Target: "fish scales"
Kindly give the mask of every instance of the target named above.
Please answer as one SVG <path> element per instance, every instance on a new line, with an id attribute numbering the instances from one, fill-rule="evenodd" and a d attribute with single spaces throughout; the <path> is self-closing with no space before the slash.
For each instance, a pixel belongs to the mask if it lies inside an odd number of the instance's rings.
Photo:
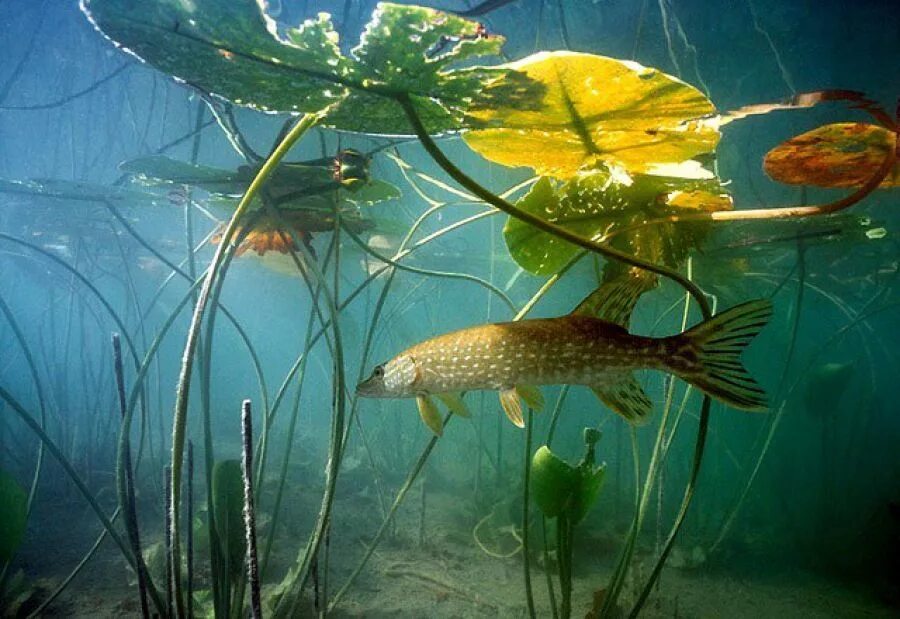
<path id="1" fill-rule="evenodd" d="M 419 371 L 413 386 L 418 392 L 435 393 L 484 389 L 500 389 L 523 383 L 542 385 L 567 383 L 572 384 L 595 385 L 606 382 L 609 377 L 631 369 L 661 367 L 666 351 L 663 341 L 632 335 L 620 327 L 598 319 L 573 315 L 560 318 L 489 324 L 453 332 L 427 340 L 401 353 L 398 357 L 411 359 Z"/>
<path id="2" fill-rule="evenodd" d="M 563 317 L 481 325 L 445 334 L 421 342 L 375 368 L 371 376 L 357 386 L 357 394 L 364 397 L 396 398 L 415 397 L 422 421 L 439 436 L 443 430 L 443 420 L 430 396 L 437 396 L 453 414 L 469 415 L 459 394 L 476 390 L 497 390 L 501 407 L 513 424 L 524 427 L 521 399 L 532 409 L 540 409 L 544 402 L 537 386 L 559 384 L 587 385 L 604 404 L 634 426 L 647 422 L 653 405 L 632 372 L 637 369 L 659 370 L 676 375 L 711 396 L 735 408 L 756 411 L 767 409 L 765 394 L 740 361 L 740 354 L 771 317 L 771 302 L 762 299 L 738 305 L 680 334 L 659 338 L 630 334 L 624 327 L 616 305 L 606 303 L 606 311 L 620 320 L 614 323 L 583 312 L 596 309 L 590 297 L 572 313 Z"/>

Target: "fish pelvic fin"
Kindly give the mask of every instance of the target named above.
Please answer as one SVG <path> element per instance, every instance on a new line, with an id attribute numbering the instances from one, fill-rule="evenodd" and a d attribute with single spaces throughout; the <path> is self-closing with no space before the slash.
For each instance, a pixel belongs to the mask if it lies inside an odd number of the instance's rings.
<path id="1" fill-rule="evenodd" d="M 436 394 L 435 395 L 446 407 L 450 412 L 461 417 L 470 418 L 471 414 L 467 407 L 463 401 L 461 395 L 449 392 L 448 393 Z"/>
<path id="2" fill-rule="evenodd" d="M 434 402 L 427 395 L 420 395 L 416 397 L 416 402 L 420 416 L 428 428 L 438 437 L 442 436 L 443 432 L 443 421 L 440 413 Z"/>
<path id="3" fill-rule="evenodd" d="M 515 387 L 517 394 L 526 405 L 535 411 L 539 412 L 543 410 L 545 403 L 544 398 L 539 388 L 535 386 L 520 384 Z"/>
<path id="4" fill-rule="evenodd" d="M 751 411 L 764 411 L 768 409 L 766 394 L 745 368 L 740 359 L 741 354 L 750 342 L 768 322 L 772 314 L 772 306 L 769 300 L 762 299 L 744 303 L 719 314 L 672 339 L 674 343 L 669 361 L 671 371 L 705 393 L 735 408 Z M 687 343 L 687 350 L 682 349 Z"/>
<path id="5" fill-rule="evenodd" d="M 501 406 L 509 419 L 513 424 L 520 428 L 524 428 L 525 426 L 520 399 L 516 387 L 510 387 L 499 391 L 499 398 Z"/>
<path id="6" fill-rule="evenodd" d="M 623 374 L 614 382 L 600 386 L 592 387 L 592 391 L 605 405 L 625 419 L 630 425 L 644 425 L 649 419 L 652 408 L 652 403 L 632 373 Z"/>

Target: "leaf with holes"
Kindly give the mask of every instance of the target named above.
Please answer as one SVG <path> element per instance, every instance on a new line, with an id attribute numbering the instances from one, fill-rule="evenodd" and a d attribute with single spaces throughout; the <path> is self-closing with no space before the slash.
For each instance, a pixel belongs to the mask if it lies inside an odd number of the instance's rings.
<path id="1" fill-rule="evenodd" d="M 382 2 L 378 5 L 357 46 L 351 52 L 353 61 L 347 77 L 356 83 L 365 84 L 371 91 L 354 90 L 342 104 L 330 112 L 326 123 L 340 129 L 366 133 L 406 135 L 412 132 L 400 106 L 389 97 L 395 94 L 409 95 L 430 134 L 462 128 L 463 110 L 488 81 L 504 74 L 505 70 L 495 67 L 453 68 L 479 57 L 498 55 L 504 41 L 503 37 L 487 34 L 479 23 L 430 8 Z"/>
<path id="2" fill-rule="evenodd" d="M 214 94 L 239 104 L 266 111 L 316 112 L 341 99 L 346 91 L 339 83 L 347 72 L 346 60 L 339 51 L 336 34 L 326 13 L 305 22 L 299 28 L 288 28 L 281 39 L 275 23 L 261 9 L 262 0 L 181 0 L 168 2 L 120 0 L 82 0 L 82 9 L 99 31 L 118 46 L 158 69 L 207 93 Z"/>
<path id="3" fill-rule="evenodd" d="M 892 149 L 896 147 L 897 135 L 881 126 L 863 123 L 836 123 L 822 126 L 792 138 L 769 151 L 764 158 L 764 170 L 773 179 L 786 184 L 807 185 L 830 188 L 843 187 L 859 187 L 866 183 L 878 170 Z M 900 163 L 897 163 L 881 183 L 880 188 L 900 186 Z"/>
<path id="4" fill-rule="evenodd" d="M 687 162 L 714 152 L 720 136 L 717 129 L 704 120 L 715 114 L 714 105 L 697 89 L 669 75 L 633 62 L 568 51 L 539 53 L 505 66 L 511 72 L 489 84 L 469 108 L 467 122 L 476 129 L 463 135 L 469 146 L 489 160 L 508 166 L 528 166 L 540 174 L 566 180 L 574 177 L 580 170 L 604 165 L 625 168 L 629 173 L 665 174 L 674 176 L 711 177 L 711 173 Z"/>
<path id="5" fill-rule="evenodd" d="M 516 204 L 520 208 L 586 238 L 597 238 L 629 226 L 689 209 L 700 209 L 708 211 L 727 210 L 732 207 L 731 200 L 716 180 L 694 180 L 646 175 L 619 177 L 603 169 L 580 174 L 564 184 L 544 176 Z M 611 239 L 612 246 L 654 263 L 676 266 L 683 261 L 690 249 L 697 246 L 705 233 L 707 225 L 685 223 L 676 225 L 664 224 L 624 233 Z M 511 255 L 527 271 L 539 275 L 555 274 L 578 253 L 579 247 L 511 217 L 504 228 L 504 237 Z"/>

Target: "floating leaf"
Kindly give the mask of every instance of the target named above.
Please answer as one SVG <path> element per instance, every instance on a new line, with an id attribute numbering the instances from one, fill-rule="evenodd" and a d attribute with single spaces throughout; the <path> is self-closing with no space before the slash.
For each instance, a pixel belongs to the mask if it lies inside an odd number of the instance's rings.
<path id="1" fill-rule="evenodd" d="M 347 201 L 359 207 L 398 198 L 402 195 L 395 186 L 387 182 L 369 179 L 367 168 L 355 169 L 353 177 L 344 169 L 339 179 L 335 178 L 335 159 L 329 158 L 306 162 L 282 163 L 267 180 L 267 191 L 281 210 L 333 210 L 337 202 Z M 234 171 L 186 163 L 163 156 L 155 155 L 130 160 L 121 164 L 120 169 L 132 175 L 136 182 L 146 185 L 186 184 L 199 187 L 215 195 L 214 204 L 234 209 L 238 202 L 232 198 L 241 196 L 257 174 L 258 167 L 242 166 Z M 355 151 L 344 151 L 340 156 Z"/>
<path id="2" fill-rule="evenodd" d="M 10 474 L 0 469 L 0 563 L 4 563 L 12 559 L 24 536 L 27 522 L 27 493 Z"/>
<path id="3" fill-rule="evenodd" d="M 863 123 L 837 123 L 822 126 L 792 138 L 769 151 L 764 158 L 763 168 L 770 177 L 782 183 L 823 187 L 858 187 L 866 183 L 877 171 L 894 148 L 897 138 L 896 134 L 880 126 Z M 881 187 L 900 187 L 900 163 L 897 163 L 881 183 Z"/>
<path id="4" fill-rule="evenodd" d="M 327 125 L 343 130 L 383 134 L 411 134 L 411 129 L 394 97 L 400 93 L 411 96 L 428 130 L 434 133 L 461 128 L 462 111 L 488 80 L 504 72 L 496 68 L 470 67 L 454 70 L 452 66 L 479 56 L 498 54 L 504 39 L 486 34 L 477 22 L 428 8 L 380 2 L 351 59 L 341 55 L 337 37 L 327 13 L 283 31 L 261 10 L 262 0 L 186 0 L 179 2 L 132 2 L 128 0 L 82 0 L 83 11 L 104 35 L 140 59 L 190 85 L 238 104 L 266 111 L 315 112 L 344 100 L 330 111 Z"/>
<path id="5" fill-rule="evenodd" d="M 453 66 L 478 57 L 498 55 L 504 41 L 503 37 L 486 34 L 478 22 L 430 8 L 382 2 L 378 5 L 357 46 L 351 52 L 355 62 L 350 66 L 348 77 L 355 83 L 364 84 L 376 91 L 409 94 L 429 133 L 438 133 L 460 128 L 464 109 L 487 81 L 503 74 L 502 68 L 475 67 L 453 70 Z M 329 113 L 326 123 L 341 129 L 366 133 L 405 135 L 412 132 L 400 106 L 392 99 L 370 92 L 353 90 L 345 101 Z"/>
<path id="6" fill-rule="evenodd" d="M 170 184 L 183 184 L 197 186 L 211 193 L 232 196 L 241 196 L 258 173 L 258 166 L 241 166 L 235 171 L 187 163 L 158 154 L 129 160 L 119 165 L 120 169 L 132 175 L 137 182 L 147 185 Z M 275 197 L 292 192 L 302 192 L 307 195 L 340 189 L 342 184 L 334 179 L 332 159 L 310 162 L 283 163 L 272 173 L 267 181 L 267 190 Z"/>
<path id="7" fill-rule="evenodd" d="M 469 146 L 491 161 L 510 166 L 529 166 L 540 174 L 565 179 L 572 178 L 580 169 L 597 167 L 601 163 L 624 168 L 630 172 L 655 173 L 661 166 L 679 164 L 714 151 L 719 139 L 719 131 L 702 120 L 716 112 L 713 104 L 695 88 L 669 75 L 633 62 L 574 52 L 543 52 L 504 66 L 512 71 L 489 85 L 468 110 L 468 121 L 476 129 L 463 135 Z"/>
<path id="8" fill-rule="evenodd" d="M 97 29 L 114 43 L 142 60 L 192 86 L 240 104 L 267 111 L 316 112 L 341 99 L 346 91 L 338 82 L 346 73 L 346 60 L 341 56 L 337 42 L 338 38 L 326 13 L 285 31 L 285 39 L 278 38 L 276 23 L 264 14 L 257 0 L 184 0 L 172 2 L 119 0 L 82 0 L 82 9 Z"/>
<path id="9" fill-rule="evenodd" d="M 84 182 L 53 179 L 36 179 L 25 181 L 0 179 L 0 193 L 8 193 L 77 201 L 126 203 L 130 204 L 139 203 L 159 204 L 163 202 L 159 195 L 127 188 Z"/>
<path id="10" fill-rule="evenodd" d="M 619 178 L 605 170 L 600 169 L 587 173 L 582 173 L 562 185 L 544 176 L 516 203 L 519 208 L 569 230 L 585 238 L 595 238 L 612 232 L 617 228 L 626 227 L 687 209 L 712 211 L 731 209 L 731 200 L 716 180 L 689 180 L 637 174 L 634 178 Z M 545 275 L 556 273 L 578 253 L 579 247 L 511 217 L 504 228 L 504 237 L 511 255 L 520 266 L 534 274 Z M 613 246 L 655 263 L 677 266 L 701 239 L 706 226 L 695 224 L 664 224 L 623 234 L 611 240 Z"/>
<path id="11" fill-rule="evenodd" d="M 131 175 L 133 180 L 140 184 L 151 186 L 162 184 L 173 184 L 197 186 L 212 193 L 227 195 L 241 195 L 253 178 L 240 171 L 233 171 L 179 161 L 163 155 L 152 155 L 129 160 L 118 165 L 121 171 Z"/>

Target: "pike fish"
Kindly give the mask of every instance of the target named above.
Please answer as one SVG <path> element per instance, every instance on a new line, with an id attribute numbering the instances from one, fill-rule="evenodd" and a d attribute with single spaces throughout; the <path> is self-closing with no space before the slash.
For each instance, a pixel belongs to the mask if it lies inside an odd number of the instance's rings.
<path id="1" fill-rule="evenodd" d="M 522 400 L 535 411 L 544 407 L 538 386 L 559 384 L 584 385 L 592 389 L 602 402 L 634 426 L 646 422 L 653 406 L 632 371 L 646 368 L 671 373 L 716 399 L 738 409 L 759 411 L 767 409 L 765 393 L 744 367 L 739 356 L 765 325 L 773 312 L 769 300 L 755 300 L 734 307 L 680 334 L 657 338 L 630 334 L 627 326 L 636 298 L 622 302 L 597 302 L 595 294 L 610 292 L 602 287 L 567 316 L 480 325 L 437 336 L 417 344 L 375 368 L 371 376 L 356 387 L 358 396 L 378 398 L 416 398 L 422 420 L 437 436 L 442 433 L 442 418 L 431 396 L 441 400 L 452 413 L 469 416 L 459 394 L 474 390 L 498 390 L 501 406 L 512 423 L 523 428 Z"/>

